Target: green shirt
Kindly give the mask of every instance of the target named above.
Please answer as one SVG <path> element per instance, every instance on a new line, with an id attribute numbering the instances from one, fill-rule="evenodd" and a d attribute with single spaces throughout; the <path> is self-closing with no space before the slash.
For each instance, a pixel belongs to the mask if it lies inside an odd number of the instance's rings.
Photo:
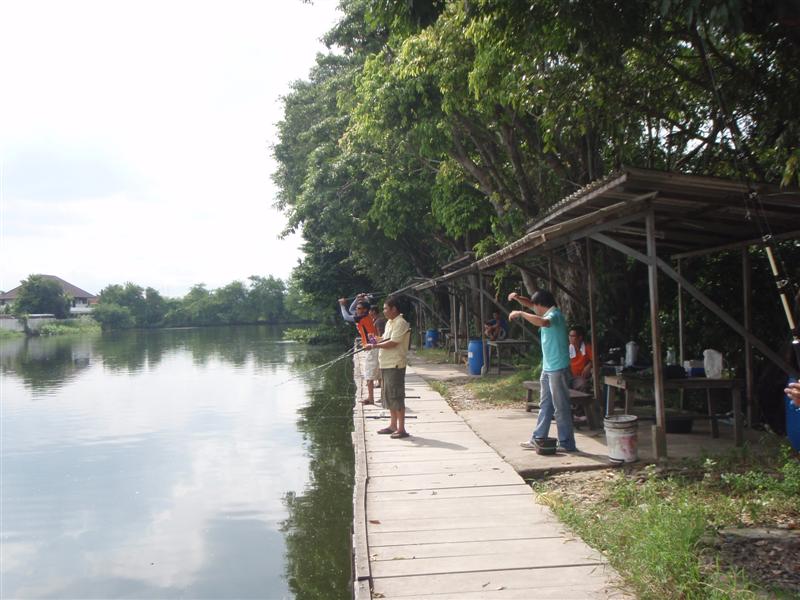
<path id="1" fill-rule="evenodd" d="M 568 368 L 570 365 L 568 332 L 564 316 L 558 308 L 553 306 L 541 317 L 550 321 L 550 327 L 540 327 L 540 333 L 543 358 L 542 371 L 555 371 Z"/>

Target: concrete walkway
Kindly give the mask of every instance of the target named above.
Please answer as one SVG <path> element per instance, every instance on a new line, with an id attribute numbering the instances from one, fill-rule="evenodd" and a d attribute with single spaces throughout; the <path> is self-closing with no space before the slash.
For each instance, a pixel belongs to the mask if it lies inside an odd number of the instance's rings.
<path id="1" fill-rule="evenodd" d="M 537 412 L 525 412 L 524 390 L 520 389 L 520 402 L 518 407 L 462 410 L 458 413 L 474 431 L 524 478 L 539 478 L 556 472 L 610 468 L 604 430 L 591 431 L 585 426 L 575 430 L 576 442 L 580 452 L 573 454 L 559 453 L 554 456 L 541 456 L 532 451 L 521 448 L 518 442 L 529 439 L 536 423 Z M 735 447 L 732 426 L 720 423 L 720 438 L 712 438 L 709 421 L 695 421 L 692 434 L 667 434 L 668 457 L 680 458 L 722 455 L 735 451 Z M 425 363 L 416 360 L 413 364 L 414 371 L 426 380 L 437 381 L 462 380 L 468 376 L 465 368 L 458 365 Z M 650 428 L 652 422 L 643 421 L 638 428 L 638 442 L 640 462 L 655 462 Z M 753 452 L 758 450 L 760 437 L 763 433 L 744 428 L 744 437 Z M 550 436 L 557 437 L 556 425 L 552 423 Z"/>
<path id="2" fill-rule="evenodd" d="M 389 422 L 387 411 L 358 404 L 355 413 L 356 483 L 354 493 L 355 598 L 454 599 L 483 598 L 594 598 L 629 597 L 619 589 L 618 577 L 601 555 L 566 530 L 549 509 L 537 503 L 531 490 L 512 465 L 502 459 L 421 377 L 416 367 L 410 367 L 407 376 L 407 428 L 412 437 L 403 440 L 376 433 Z"/>

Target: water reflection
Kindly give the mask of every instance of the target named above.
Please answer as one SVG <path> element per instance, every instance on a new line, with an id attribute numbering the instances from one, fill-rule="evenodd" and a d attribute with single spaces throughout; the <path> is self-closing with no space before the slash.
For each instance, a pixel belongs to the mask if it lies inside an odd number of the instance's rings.
<path id="1" fill-rule="evenodd" d="M 321 387 L 312 391 L 310 403 L 301 410 L 302 417 L 298 424 L 310 445 L 310 478 L 312 483 L 301 496 L 289 491 L 284 498 L 290 516 L 283 524 L 287 548 L 287 574 L 290 587 L 297 597 L 310 599 L 347 598 L 350 594 L 348 586 L 351 574 L 350 527 L 341 527 L 341 523 L 352 523 L 352 490 L 354 458 L 351 444 L 341 441 L 351 436 L 351 408 L 354 392 L 350 362 L 346 360 L 338 363 L 324 374 Z M 328 541 L 324 547 L 319 542 L 323 539 Z"/>
<path id="2" fill-rule="evenodd" d="M 302 378 L 297 375 L 336 356 L 342 349 L 322 350 L 280 342 L 275 330 L 254 327 L 137 332 L 85 338 L 41 338 L 3 343 L 0 353 L 4 381 L 2 402 L 3 530 L 0 598 L 177 598 L 344 598 L 348 596 L 352 466 L 349 419 L 352 396 L 349 360 Z"/>

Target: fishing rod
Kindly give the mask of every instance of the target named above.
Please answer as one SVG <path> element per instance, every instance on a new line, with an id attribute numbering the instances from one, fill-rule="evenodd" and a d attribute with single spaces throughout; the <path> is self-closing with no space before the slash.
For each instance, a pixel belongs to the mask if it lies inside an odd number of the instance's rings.
<path id="1" fill-rule="evenodd" d="M 347 300 L 352 300 L 360 296 L 370 297 L 374 299 L 376 296 L 380 296 L 386 294 L 386 291 L 370 291 L 372 292 L 360 293 L 350 297 L 346 297 Z"/>
<path id="2" fill-rule="evenodd" d="M 365 349 L 363 348 L 354 349 L 349 350 L 341 355 L 327 362 L 312 368 L 297 375 L 289 378 L 278 384 L 275 386 L 277 387 L 306 376 L 322 369 L 327 369 L 331 367 L 336 363 L 346 358 L 349 358 L 363 351 Z"/>
<path id="3" fill-rule="evenodd" d="M 790 294 L 796 292 L 796 288 L 787 275 L 784 263 L 770 227 L 760 195 L 752 186 L 746 175 L 745 171 L 738 159 L 745 145 L 740 138 L 738 129 L 719 88 L 712 66 L 709 60 L 705 42 L 700 31 L 696 30 L 702 51 L 701 59 L 708 73 L 713 93 L 725 121 L 725 125 L 729 131 L 734 149 L 733 162 L 741 182 L 747 186 L 748 192 L 743 201 L 747 210 L 746 219 L 751 220 L 749 203 L 754 204 L 755 222 L 759 232 L 763 246 L 784 312 L 792 339 L 791 344 L 797 366 L 800 367 L 800 328 L 795 320 L 791 304 Z"/>

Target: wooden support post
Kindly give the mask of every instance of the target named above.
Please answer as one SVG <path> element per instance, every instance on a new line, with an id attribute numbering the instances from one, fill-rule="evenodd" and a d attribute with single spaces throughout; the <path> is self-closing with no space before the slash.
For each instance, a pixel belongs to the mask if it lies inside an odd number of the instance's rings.
<path id="1" fill-rule="evenodd" d="M 598 340 L 596 328 L 595 307 L 594 299 L 595 293 L 595 286 L 591 239 L 586 238 L 586 247 L 587 281 L 590 330 L 592 354 L 593 392 L 596 404 L 601 402 L 602 393 L 601 382 L 601 375 Z"/>
<path id="2" fill-rule="evenodd" d="M 479 270 L 477 274 L 480 294 L 479 299 L 480 316 L 478 324 L 481 339 L 483 359 L 483 363 L 481 369 L 481 375 L 485 375 L 487 371 L 488 353 L 485 341 L 485 333 L 483 325 L 485 318 L 484 307 L 483 275 Z"/>
<path id="3" fill-rule="evenodd" d="M 678 358 L 680 367 L 684 365 L 685 357 L 684 322 L 683 291 L 682 283 L 678 282 L 677 299 L 678 323 Z M 685 393 L 685 389 L 679 389 L 680 399 L 680 409 L 684 409 Z M 677 273 L 682 276 L 682 258 L 677 259 Z"/>
<path id="4" fill-rule="evenodd" d="M 656 459 L 666 458 L 667 454 L 665 424 L 664 385 L 661 340 L 659 321 L 658 270 L 656 262 L 655 219 L 654 211 L 650 211 L 646 216 L 647 254 L 649 260 L 648 271 L 652 348 L 652 359 L 653 365 L 656 424 L 653 428 L 653 449 Z"/>
<path id="5" fill-rule="evenodd" d="M 742 254 L 743 305 L 743 324 L 746 333 L 750 334 L 752 331 L 752 276 L 750 255 L 748 247 L 742 247 Z M 754 403 L 754 389 L 753 356 L 752 347 L 747 337 L 748 336 L 744 336 L 745 366 L 745 375 L 746 383 L 745 394 L 747 411 L 746 415 L 748 427 L 752 428 L 755 420 L 758 416 L 755 414 L 756 410 Z"/>
<path id="6" fill-rule="evenodd" d="M 678 330 L 679 357 L 680 365 L 682 366 L 685 360 L 684 320 L 683 291 L 683 287 L 679 281 L 678 283 L 677 303 L 678 317 L 678 322 L 679 332 Z M 682 259 L 677 259 L 677 273 L 682 276 Z"/>

